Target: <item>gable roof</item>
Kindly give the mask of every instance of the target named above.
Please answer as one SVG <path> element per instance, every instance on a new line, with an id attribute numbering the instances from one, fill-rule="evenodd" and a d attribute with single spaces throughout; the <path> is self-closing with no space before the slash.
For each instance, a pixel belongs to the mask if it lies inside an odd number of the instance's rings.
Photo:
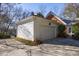
<path id="1" fill-rule="evenodd" d="M 51 15 L 55 16 L 56 14 L 54 12 L 50 11 L 47 15 L 47 16 Z"/>
<path id="2" fill-rule="evenodd" d="M 59 17 L 54 13 L 51 11 L 47 14 L 46 19 L 52 20 L 52 21 L 56 23 L 54 24 L 62 24 L 66 25 L 66 23 Z"/>
<path id="3" fill-rule="evenodd" d="M 58 21 L 62 23 L 60 24 L 67 25 L 67 23 L 63 21 L 60 17 L 56 16 L 55 16 Z"/>
<path id="4" fill-rule="evenodd" d="M 59 24 L 68 25 L 68 24 L 76 22 L 76 20 L 74 20 L 74 21 L 61 18 L 51 11 L 47 14 L 46 19 L 52 20 L 53 22 L 56 21 L 52 19 L 56 19 L 59 23 Z M 79 19 L 79 18 L 76 19 L 78 19 L 77 22 Z"/>
<path id="5" fill-rule="evenodd" d="M 46 18 L 47 20 L 51 20 L 54 24 L 61 24 L 66 25 L 71 23 L 73 21 L 61 18 L 55 14 L 51 11 L 47 14 Z M 28 17 L 24 19 L 17 22 L 17 24 L 20 23 L 20 24 L 25 23 L 31 21 L 33 21 L 28 19 L 33 19 L 35 17 L 33 16 L 29 16 L 31 17 Z M 36 17 L 38 17 L 38 16 L 34 16 Z M 41 18 L 41 17 L 40 16 L 40 18 Z M 45 19 L 45 18 L 44 17 L 44 19 Z M 55 19 L 55 20 L 54 21 L 54 19 Z"/>
<path id="6" fill-rule="evenodd" d="M 18 21 L 17 20 L 16 25 L 18 25 L 22 24 L 27 23 L 33 20 L 33 16 L 30 16 L 26 18 Z"/>
<path id="7" fill-rule="evenodd" d="M 49 20 L 56 15 L 51 11 L 47 14 L 46 19 L 50 19 Z"/>
<path id="8" fill-rule="evenodd" d="M 29 17 L 28 17 L 22 20 L 16 22 L 16 25 L 21 25 L 22 24 L 31 22 L 35 20 L 39 20 L 43 19 L 44 21 L 53 23 L 54 24 L 52 21 L 53 20 L 48 20 L 48 19 L 36 16 L 31 16 Z M 55 25 L 56 25 L 56 24 L 55 23 Z"/>

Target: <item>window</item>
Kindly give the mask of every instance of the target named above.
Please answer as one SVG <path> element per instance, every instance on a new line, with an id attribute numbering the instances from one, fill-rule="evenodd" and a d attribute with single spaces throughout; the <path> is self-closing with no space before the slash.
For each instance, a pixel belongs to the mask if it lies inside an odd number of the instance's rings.
<path id="1" fill-rule="evenodd" d="M 69 33 L 71 33 L 71 27 L 69 27 Z"/>

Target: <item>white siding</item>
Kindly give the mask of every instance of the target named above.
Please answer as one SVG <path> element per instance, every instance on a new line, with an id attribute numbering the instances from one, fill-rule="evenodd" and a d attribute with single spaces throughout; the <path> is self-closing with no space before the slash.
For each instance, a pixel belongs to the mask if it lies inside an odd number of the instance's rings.
<path id="1" fill-rule="evenodd" d="M 35 20 L 34 27 L 34 38 L 42 41 L 48 39 L 52 39 L 56 37 L 57 32 L 56 31 L 57 27 L 51 22 L 51 25 L 49 25 L 50 21 L 40 18 L 37 19 L 39 20 Z"/>
<path id="2" fill-rule="evenodd" d="M 34 25 L 33 27 L 34 23 L 35 22 L 28 22 L 30 23 L 26 23 L 18 26 L 17 33 L 17 37 L 29 40 L 32 40 L 33 42 L 33 38 L 34 34 L 33 35 L 34 31 L 33 33 L 34 29 Z"/>
<path id="3" fill-rule="evenodd" d="M 52 39 L 56 37 L 57 31 L 56 32 L 57 26 L 56 25 L 52 23 L 52 21 L 42 18 L 38 17 L 33 17 L 32 19 L 28 19 L 25 24 L 25 21 L 23 21 L 24 24 L 21 23 L 21 25 L 18 25 L 17 33 L 17 37 L 23 38 L 29 40 L 33 41 L 37 39 L 37 40 L 41 40 L 42 41 L 48 39 Z M 51 25 L 48 24 L 51 23 Z"/>

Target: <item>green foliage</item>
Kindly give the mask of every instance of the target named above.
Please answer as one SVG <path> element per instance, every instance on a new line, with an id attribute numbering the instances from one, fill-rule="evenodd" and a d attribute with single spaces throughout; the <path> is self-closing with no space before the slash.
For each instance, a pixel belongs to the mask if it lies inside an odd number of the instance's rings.
<path id="1" fill-rule="evenodd" d="M 73 33 L 75 33 L 79 31 L 79 23 L 77 23 L 73 25 L 72 28 Z"/>
<path id="2" fill-rule="evenodd" d="M 79 40 L 79 23 L 77 23 L 72 26 L 72 30 L 74 34 L 73 36 L 72 34 L 72 38 L 73 38 L 77 40 Z"/>
<path id="3" fill-rule="evenodd" d="M 65 25 L 60 24 L 58 27 L 58 32 L 60 32 L 60 33 L 65 31 L 66 28 Z"/>
<path id="4" fill-rule="evenodd" d="M 39 40 L 32 41 L 21 38 L 17 38 L 15 39 L 27 45 L 33 46 L 41 44 L 42 42 Z"/>
<path id="5" fill-rule="evenodd" d="M 43 14 L 39 12 L 39 14 L 38 12 L 36 16 L 44 18 Z"/>
<path id="6" fill-rule="evenodd" d="M 73 25 L 72 28 L 72 32 L 75 33 L 79 30 L 79 27 L 77 25 Z"/>
<path id="7" fill-rule="evenodd" d="M 6 32 L 0 32 L 0 39 L 3 39 L 10 38 L 10 35 L 5 33 Z"/>
<path id="8" fill-rule="evenodd" d="M 65 25 L 60 24 L 58 27 L 58 37 L 67 37 L 67 35 L 65 31 L 66 29 Z"/>
<path id="9" fill-rule="evenodd" d="M 73 37 L 74 39 L 79 40 L 79 31 L 77 32 L 73 35 Z"/>

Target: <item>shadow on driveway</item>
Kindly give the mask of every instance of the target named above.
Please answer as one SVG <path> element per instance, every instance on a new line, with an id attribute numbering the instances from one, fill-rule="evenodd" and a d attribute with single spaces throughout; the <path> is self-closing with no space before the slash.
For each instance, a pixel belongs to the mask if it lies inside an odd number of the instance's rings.
<path id="1" fill-rule="evenodd" d="M 74 46 L 79 47 L 79 41 L 77 40 L 75 40 L 67 38 L 55 38 L 57 39 L 52 39 L 46 40 L 42 43 L 45 44 L 49 44 L 60 45 L 64 45 L 67 46 L 65 45 L 70 46 Z"/>

